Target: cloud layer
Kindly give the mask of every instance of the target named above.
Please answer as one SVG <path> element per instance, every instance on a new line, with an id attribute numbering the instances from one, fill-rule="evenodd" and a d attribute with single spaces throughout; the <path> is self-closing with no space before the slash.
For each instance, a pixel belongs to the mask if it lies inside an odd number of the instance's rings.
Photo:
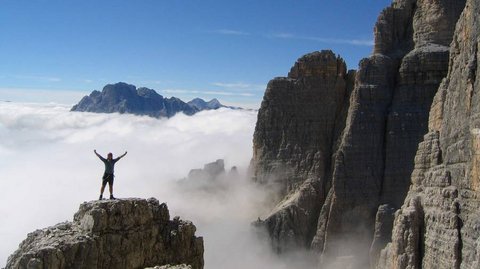
<path id="1" fill-rule="evenodd" d="M 192 116 L 178 115 L 170 119 L 157 119 L 128 115 L 69 112 L 67 106 L 8 103 L 2 102 L 0 106 L 0 214 L 2 218 L 0 225 L 0 265 L 6 263 L 7 256 L 15 250 L 28 232 L 71 219 L 81 202 L 98 198 L 103 165 L 93 153 L 93 148 L 103 155 L 110 151 L 116 156 L 127 150 L 129 154 L 116 165 L 115 196 L 120 197 L 155 197 L 168 204 L 172 215 L 179 215 L 184 219 L 190 219 L 197 225 L 197 234 L 204 236 L 206 268 L 289 268 L 288 264 L 272 254 L 264 241 L 258 239 L 258 234 L 250 227 L 250 222 L 265 212 L 263 206 L 264 192 L 243 177 L 235 180 L 225 178 L 223 184 L 228 187 L 212 191 L 183 190 L 177 183 L 178 179 L 185 177 L 191 168 L 201 168 L 206 163 L 223 157 L 227 169 L 234 165 L 244 172 L 252 155 L 252 136 L 257 112 L 224 110 L 202 112 Z"/>

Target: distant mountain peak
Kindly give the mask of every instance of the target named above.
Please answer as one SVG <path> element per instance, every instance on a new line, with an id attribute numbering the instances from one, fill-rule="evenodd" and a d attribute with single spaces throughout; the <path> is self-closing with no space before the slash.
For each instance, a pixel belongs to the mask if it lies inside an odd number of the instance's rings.
<path id="1" fill-rule="evenodd" d="M 227 107 L 223 105 L 215 98 L 207 102 L 204 100 L 200 98 L 195 98 L 190 101 L 187 103 L 191 106 L 200 111 L 203 110 L 208 110 L 217 109 L 223 107 Z"/>
<path id="2" fill-rule="evenodd" d="M 215 98 L 207 102 L 200 98 L 195 98 L 187 103 L 176 97 L 165 98 L 154 90 L 144 87 L 138 88 L 134 85 L 122 82 L 111 84 L 107 84 L 101 91 L 95 90 L 88 96 L 83 97 L 80 102 L 72 107 L 71 111 L 76 111 L 100 113 L 126 113 L 138 115 L 147 115 L 153 117 L 171 117 L 177 113 L 181 112 L 187 115 L 192 115 L 200 111 L 207 110 L 214 110 L 224 107 L 234 109 L 239 108 L 228 107 L 223 105 Z"/>

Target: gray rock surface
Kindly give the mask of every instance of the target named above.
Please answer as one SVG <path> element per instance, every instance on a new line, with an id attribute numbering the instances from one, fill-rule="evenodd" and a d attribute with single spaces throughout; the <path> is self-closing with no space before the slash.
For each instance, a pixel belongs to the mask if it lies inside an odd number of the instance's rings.
<path id="1" fill-rule="evenodd" d="M 114 84 L 109 84 L 104 87 L 102 92 L 94 91 L 88 96 L 83 97 L 80 102 L 72 107 L 71 111 L 76 111 L 102 113 L 126 113 L 138 115 L 145 115 L 153 117 L 172 117 L 177 113 L 181 112 L 187 115 L 192 115 L 197 112 L 205 110 L 217 109 L 223 107 L 232 108 L 223 105 L 216 99 L 206 102 L 200 98 L 196 98 L 191 101 L 186 103 L 176 97 L 166 98 L 160 95 L 154 90 L 142 87 L 138 89 L 133 85 L 121 82 Z"/>
<path id="2" fill-rule="evenodd" d="M 83 268 L 87 269 L 100 268 L 108 269 L 139 268 L 170 264 L 186 264 L 191 265 L 193 269 L 203 268 L 203 238 L 195 236 L 196 227 L 190 222 L 181 220 L 177 217 L 171 220 L 166 204 L 159 204 L 158 200 L 151 198 L 147 200 L 130 198 L 126 199 L 95 201 L 82 203 L 72 222 L 66 222 L 28 234 L 27 238 L 20 244 L 19 249 L 8 258 L 6 269 L 18 269 L 22 268 L 35 269 Z"/>
<path id="3" fill-rule="evenodd" d="M 337 139 L 342 130 L 350 93 L 352 88 L 354 72 L 347 73 L 345 62 L 331 51 L 322 51 L 308 54 L 298 59 L 286 78 L 275 78 L 269 82 L 259 113 L 254 136 L 254 156 L 251 164 L 256 182 L 269 185 L 277 192 L 273 200 L 278 203 L 264 221 L 256 222 L 257 226 L 266 226 L 276 251 L 280 252 L 300 246 L 307 248 L 314 234 L 319 211 L 329 187 L 330 163 Z"/>
<path id="4" fill-rule="evenodd" d="M 480 84 L 476 78 L 479 74 L 478 49 L 480 45 L 480 1 L 467 0 L 466 6 L 458 22 L 450 51 L 450 61 L 448 75 L 442 83 L 436 95 L 430 112 L 429 131 L 420 144 L 415 159 L 415 169 L 411 176 L 412 184 L 402 207 L 396 214 L 392 236 L 392 242 L 383 251 L 377 268 L 480 268 L 480 201 L 479 190 L 480 112 Z"/>
<path id="5" fill-rule="evenodd" d="M 399 208 L 405 199 L 410 183 L 410 176 L 414 168 L 414 158 L 418 144 L 427 131 L 429 110 L 440 83 L 447 74 L 449 59 L 449 44 L 452 39 L 455 24 L 465 4 L 462 0 L 425 1 L 421 0 L 396 0 L 381 13 L 374 30 L 375 40 L 373 55 L 361 61 L 355 76 L 355 83 L 348 102 L 338 102 L 338 89 L 334 84 L 325 82 L 321 91 L 312 91 L 305 93 L 297 88 L 311 90 L 303 77 L 320 77 L 326 80 L 338 81 L 341 76 L 329 71 L 334 70 L 333 65 L 323 69 L 319 66 L 305 64 L 300 61 L 293 67 L 288 78 L 274 79 L 267 87 L 254 134 L 254 154 L 252 162 L 255 179 L 263 183 L 278 182 L 280 201 L 264 222 L 271 236 L 274 248 L 279 251 L 287 250 L 289 245 L 303 245 L 319 252 L 321 264 L 335 264 L 339 258 L 345 263 L 344 257 L 352 257 L 356 268 L 365 268 L 376 262 L 392 231 L 392 220 L 391 211 Z M 384 212 L 385 207 L 391 208 L 388 215 Z M 311 225 L 317 225 L 312 234 Z M 348 110 L 345 114 L 337 111 Z"/>
<path id="6" fill-rule="evenodd" d="M 205 164 L 203 169 L 194 169 L 190 170 L 190 171 L 187 178 L 189 180 L 214 180 L 218 178 L 220 176 L 225 175 L 225 170 L 224 161 L 223 159 L 219 159 L 214 162 L 206 164 Z"/>

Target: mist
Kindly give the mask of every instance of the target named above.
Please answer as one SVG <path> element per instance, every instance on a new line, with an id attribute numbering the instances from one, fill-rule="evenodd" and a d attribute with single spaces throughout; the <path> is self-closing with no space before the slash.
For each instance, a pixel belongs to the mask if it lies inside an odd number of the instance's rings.
<path id="1" fill-rule="evenodd" d="M 2 217 L 0 224 L 0 265 L 5 264 L 7 259 L 29 232 L 65 221 L 71 221 L 81 202 L 98 199 L 103 165 L 93 153 L 94 148 L 104 157 L 110 151 L 115 157 L 128 150 L 128 155 L 116 164 L 114 194 L 117 198 L 138 197 L 155 197 L 161 202 L 167 203 L 171 216 L 179 215 L 182 219 L 191 220 L 197 227 L 197 235 L 205 238 L 205 268 L 299 268 L 305 261 L 304 257 L 281 259 L 271 252 L 267 240 L 249 224 L 267 212 L 265 190 L 251 182 L 245 175 L 252 153 L 252 139 L 256 118 L 256 111 L 222 109 L 213 111 L 204 111 L 191 116 L 179 114 L 169 119 L 160 119 L 130 115 L 69 112 L 69 106 L 54 104 L 28 104 L 3 102 L 0 106 L 0 213 Z M 235 179 L 225 177 L 219 183 L 226 187 L 209 191 L 204 188 L 184 190 L 178 183 L 192 168 L 202 168 L 203 164 L 224 158 L 227 171 L 233 166 L 237 166 L 240 173 Z M 103 195 L 108 197 L 108 189 Z"/>

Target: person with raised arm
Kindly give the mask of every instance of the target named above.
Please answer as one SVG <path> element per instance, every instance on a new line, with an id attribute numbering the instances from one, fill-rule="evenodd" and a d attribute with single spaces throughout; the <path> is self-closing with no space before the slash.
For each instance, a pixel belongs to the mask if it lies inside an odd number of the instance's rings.
<path id="1" fill-rule="evenodd" d="M 113 160 L 113 155 L 112 153 L 108 153 L 107 158 L 102 157 L 100 154 L 99 155 L 95 149 L 94 152 L 98 157 L 104 164 L 105 166 L 105 170 L 102 179 L 102 184 L 101 186 L 99 200 L 103 200 L 103 194 L 105 187 L 108 182 L 109 185 L 110 199 L 116 199 L 113 195 L 114 170 L 115 163 L 122 158 L 127 154 L 127 151 L 122 155 L 114 159 Z"/>

